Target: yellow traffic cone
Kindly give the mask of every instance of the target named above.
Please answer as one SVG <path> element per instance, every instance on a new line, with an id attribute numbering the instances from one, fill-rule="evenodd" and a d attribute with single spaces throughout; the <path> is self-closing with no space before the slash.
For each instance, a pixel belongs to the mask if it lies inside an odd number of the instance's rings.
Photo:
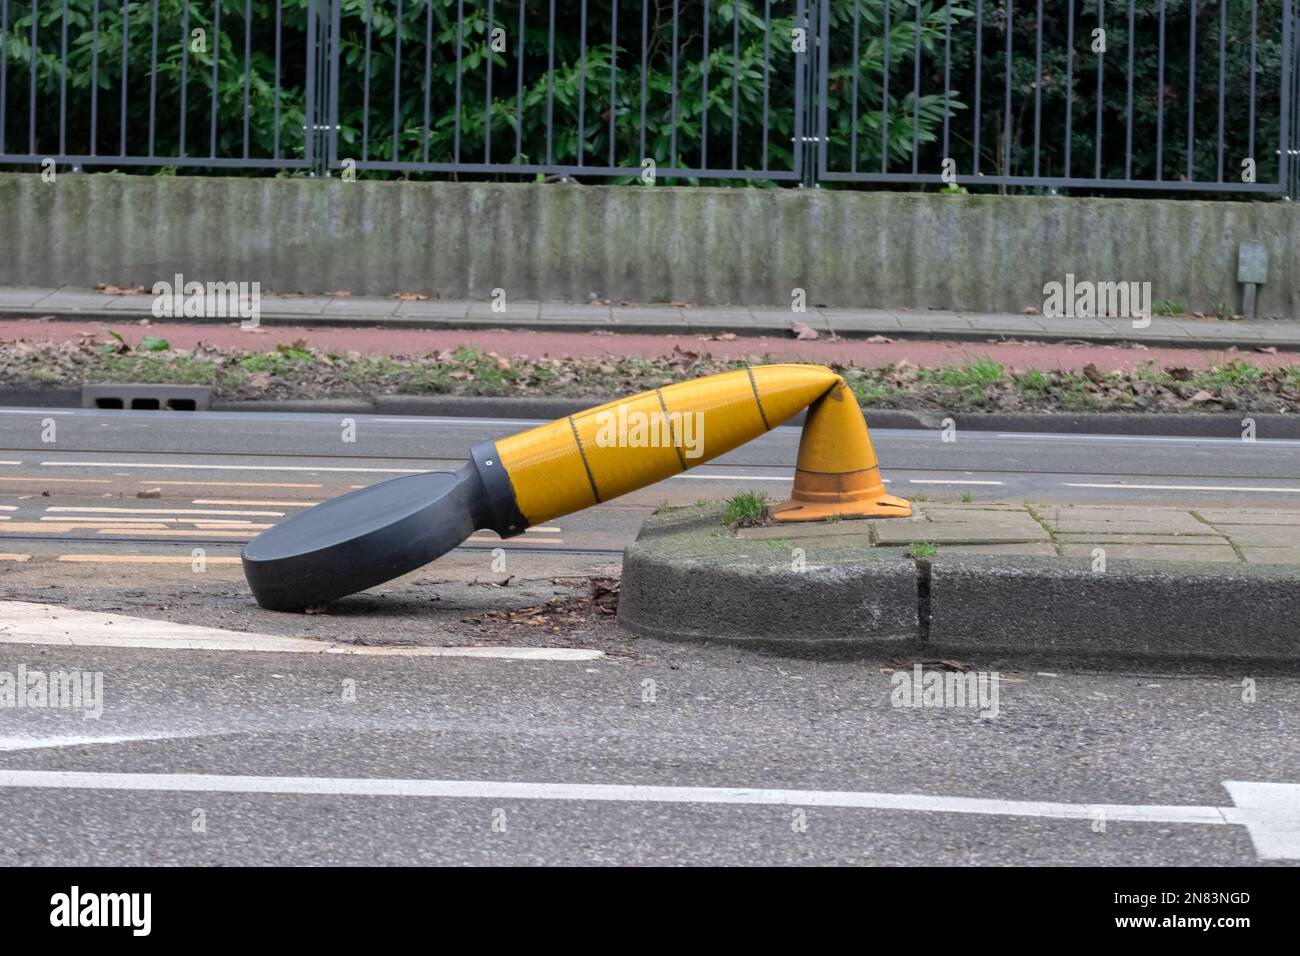
<path id="1" fill-rule="evenodd" d="M 823 520 L 827 518 L 904 517 L 911 515 L 911 504 L 904 499 L 886 494 L 864 416 L 853 392 L 842 379 L 810 406 L 801 437 L 794 488 L 790 499 L 771 510 L 774 520 L 790 522 Z"/>

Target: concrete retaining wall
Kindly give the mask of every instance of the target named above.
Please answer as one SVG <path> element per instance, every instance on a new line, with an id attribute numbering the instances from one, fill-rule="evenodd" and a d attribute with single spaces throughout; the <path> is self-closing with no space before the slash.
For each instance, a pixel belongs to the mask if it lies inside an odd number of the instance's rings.
<path id="1" fill-rule="evenodd" d="M 587 300 L 591 293 L 617 301 L 787 305 L 794 287 L 807 289 L 809 304 L 1006 311 L 1042 306 L 1044 282 L 1063 281 L 1066 273 L 1097 281 L 1151 281 L 1153 300 L 1172 299 L 1192 310 L 1208 310 L 1215 302 L 1237 308 L 1236 257 L 1240 241 L 1257 238 L 1269 247 L 1271 282 L 1260 291 L 1259 314 L 1300 318 L 1300 205 L 1283 203 L 972 196 L 830 190 L 378 182 L 296 179 L 139 176 L 61 173 L 54 184 L 28 174 L 0 174 L 0 285 L 152 284 L 177 272 L 198 281 L 259 281 L 266 292 L 386 294 L 398 291 L 485 299 L 498 287 L 510 300 Z"/>

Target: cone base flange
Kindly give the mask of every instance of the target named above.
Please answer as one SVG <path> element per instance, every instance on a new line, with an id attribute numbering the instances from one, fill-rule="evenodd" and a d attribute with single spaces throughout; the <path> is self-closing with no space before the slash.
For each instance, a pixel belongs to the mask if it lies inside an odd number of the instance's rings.
<path id="1" fill-rule="evenodd" d="M 777 522 L 806 522 L 823 521 L 831 518 L 846 519 L 907 517 L 912 514 L 911 504 L 907 500 L 889 495 L 884 495 L 870 501 L 808 502 L 791 499 L 771 509 L 771 517 Z"/>

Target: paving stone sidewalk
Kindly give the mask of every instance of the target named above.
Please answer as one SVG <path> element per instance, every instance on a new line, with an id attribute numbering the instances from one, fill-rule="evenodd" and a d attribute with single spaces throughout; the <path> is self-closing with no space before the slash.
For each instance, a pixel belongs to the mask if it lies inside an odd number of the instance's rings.
<path id="1" fill-rule="evenodd" d="M 676 305 L 622 305 L 509 302 L 504 311 L 494 311 L 490 302 L 413 300 L 396 297 L 263 295 L 260 320 L 265 325 L 312 325 L 318 327 L 380 326 L 397 329 L 502 328 L 566 331 L 605 329 L 613 332 L 664 334 L 734 333 L 739 335 L 788 334 L 792 321 L 799 321 L 820 334 L 862 339 L 874 336 L 969 340 L 1008 338 L 1037 341 L 1136 342 L 1148 345 L 1300 349 L 1300 320 L 1224 321 L 1191 317 L 1152 317 L 1141 322 L 1114 318 L 1050 318 L 1039 315 L 974 313 L 938 310 L 811 308 L 798 315 L 783 307 L 692 307 Z M 87 289 L 0 287 L 0 318 L 46 318 L 76 320 L 128 321 L 152 316 L 152 294 L 114 295 Z M 229 318 L 189 319 L 184 321 L 227 323 Z"/>
<path id="2" fill-rule="evenodd" d="M 938 553 L 1010 554 L 1049 557 L 1096 558 L 1099 547 L 1108 559 L 1143 559 L 1283 565 L 1300 565 L 1300 511 L 1252 511 L 1212 508 L 1192 510 L 1160 507 L 943 504 L 915 501 L 913 518 L 882 521 L 847 521 L 769 526 L 738 530 L 739 538 L 777 540 L 800 546 L 906 548 L 914 544 L 932 544 Z"/>

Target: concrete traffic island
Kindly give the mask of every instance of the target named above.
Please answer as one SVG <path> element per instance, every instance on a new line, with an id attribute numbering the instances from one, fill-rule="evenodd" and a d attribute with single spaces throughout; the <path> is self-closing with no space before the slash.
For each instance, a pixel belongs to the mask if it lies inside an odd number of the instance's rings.
<path id="1" fill-rule="evenodd" d="M 731 528 L 722 524 L 718 504 L 662 511 L 651 517 L 625 555 L 619 621 L 630 631 L 647 637 L 739 644 L 797 656 L 857 657 L 915 655 L 973 660 L 1008 657 L 1025 659 L 1300 662 L 1300 511 L 916 503 L 914 517 Z"/>

